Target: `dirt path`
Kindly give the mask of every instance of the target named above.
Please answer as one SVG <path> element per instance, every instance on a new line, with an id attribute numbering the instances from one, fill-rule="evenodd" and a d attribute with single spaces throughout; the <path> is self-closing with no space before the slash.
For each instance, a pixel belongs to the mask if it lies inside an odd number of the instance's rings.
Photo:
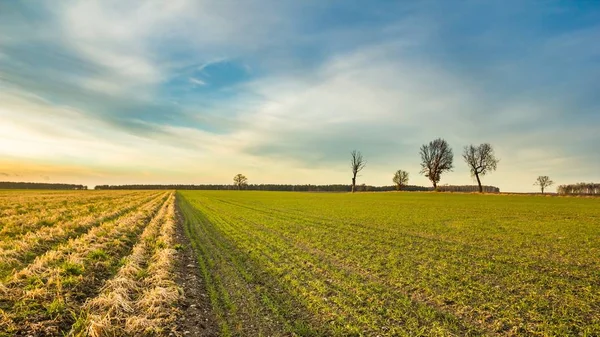
<path id="1" fill-rule="evenodd" d="M 207 294 L 205 285 L 201 275 L 196 256 L 192 248 L 189 240 L 185 234 L 180 213 L 177 214 L 179 219 L 176 234 L 176 242 L 183 246 L 176 271 L 176 279 L 179 285 L 184 290 L 184 299 L 180 307 L 182 313 L 177 321 L 177 333 L 182 336 L 218 336 L 218 331 L 212 311 L 210 300 Z"/>

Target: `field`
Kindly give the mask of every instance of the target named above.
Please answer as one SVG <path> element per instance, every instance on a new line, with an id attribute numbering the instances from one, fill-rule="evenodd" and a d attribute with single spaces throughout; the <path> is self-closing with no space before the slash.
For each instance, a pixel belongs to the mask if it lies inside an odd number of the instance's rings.
<path id="1" fill-rule="evenodd" d="M 360 336 L 456 336 L 479 335 L 600 336 L 600 199 L 417 193 L 313 194 L 261 192 L 180 192 L 180 206 L 186 219 L 185 228 L 197 251 L 220 331 L 223 336 L 280 336 L 285 335 Z"/>
<path id="2" fill-rule="evenodd" d="M 429 193 L 310 193 L 231 191 L 0 191 L 0 336 L 164 336 L 186 334 L 181 331 L 181 323 L 206 328 L 188 334 L 231 336 L 476 336 L 557 335 L 600 336 L 600 199 L 590 198 Z M 192 280 L 198 274 L 199 283 L 182 282 L 176 275 L 188 251 L 197 260 L 183 264 Z M 206 298 L 208 313 L 197 310 L 194 317 L 188 316 L 197 298 Z M 178 244 L 179 233 L 185 233 L 189 240 Z"/>
<path id="3" fill-rule="evenodd" d="M 172 239 L 176 224 L 174 192 L 24 192 L 7 191 L 0 194 L 0 336 L 61 336 L 68 333 L 73 336 L 117 336 L 162 333 L 173 324 L 177 311 L 170 309 L 181 297 L 180 289 L 173 280 L 172 271 L 176 255 Z"/>

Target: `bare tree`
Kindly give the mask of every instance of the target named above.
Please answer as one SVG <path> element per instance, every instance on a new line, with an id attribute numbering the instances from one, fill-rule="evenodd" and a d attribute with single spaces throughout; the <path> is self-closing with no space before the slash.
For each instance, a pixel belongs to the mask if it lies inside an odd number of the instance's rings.
<path id="1" fill-rule="evenodd" d="M 236 186 L 238 190 L 239 190 L 246 186 L 248 181 L 247 177 L 241 174 L 238 174 L 234 176 L 233 180 L 234 182 L 234 186 Z"/>
<path id="2" fill-rule="evenodd" d="M 366 162 L 363 157 L 360 151 L 354 150 L 351 153 L 351 166 L 353 175 L 352 180 L 352 193 L 354 193 L 356 188 L 356 177 L 358 173 L 359 172 L 366 166 Z"/>
<path id="3" fill-rule="evenodd" d="M 441 174 L 447 171 L 451 171 L 453 167 L 453 153 L 447 142 L 440 138 L 431 141 L 429 144 L 424 144 L 420 149 L 420 153 L 422 161 L 421 164 L 422 169 L 421 171 L 433 184 L 434 189 L 437 189 L 437 184 L 441 178 Z"/>
<path id="4" fill-rule="evenodd" d="M 554 184 L 554 182 L 547 176 L 538 176 L 535 183 L 533 184 L 539 186 L 541 189 L 541 193 L 544 194 L 544 189 Z"/>
<path id="5" fill-rule="evenodd" d="M 396 189 L 401 191 L 401 187 L 406 185 L 407 184 L 409 179 L 409 175 L 407 171 L 399 170 L 394 174 L 393 181 L 396 185 Z"/>
<path id="6" fill-rule="evenodd" d="M 483 176 L 497 169 L 497 164 L 499 160 L 495 158 L 493 147 L 488 143 L 484 143 L 477 146 L 470 145 L 464 147 L 463 158 L 469 167 L 472 176 L 476 177 L 480 193 L 483 192 L 480 176 Z"/>

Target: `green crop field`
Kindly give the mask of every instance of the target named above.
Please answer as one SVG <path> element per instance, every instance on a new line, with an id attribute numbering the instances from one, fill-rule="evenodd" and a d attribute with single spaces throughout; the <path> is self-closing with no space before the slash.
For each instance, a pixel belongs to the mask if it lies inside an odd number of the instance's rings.
<path id="1" fill-rule="evenodd" d="M 184 226 L 199 257 L 200 267 L 222 336 L 278 336 L 295 334 L 305 336 L 460 336 L 471 335 L 600 336 L 600 199 L 556 197 L 425 193 L 380 193 L 334 194 L 260 192 L 186 191 L 177 193 L 177 201 L 184 218 Z"/>

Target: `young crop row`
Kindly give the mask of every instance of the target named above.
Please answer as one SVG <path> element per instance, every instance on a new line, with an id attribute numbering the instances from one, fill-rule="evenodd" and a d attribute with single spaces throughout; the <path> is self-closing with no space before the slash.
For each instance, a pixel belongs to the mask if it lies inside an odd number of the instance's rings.
<path id="1" fill-rule="evenodd" d="M 150 193 L 144 192 L 128 199 L 115 198 L 105 203 L 88 205 L 87 208 L 93 208 L 92 212 L 86 211 L 71 218 L 65 218 L 61 221 L 54 222 L 47 226 L 28 231 L 22 235 L 3 239 L 0 244 L 0 280 L 32 261 L 36 257 L 51 249 L 56 245 L 71 238 L 79 236 L 97 225 L 131 212 L 152 199 L 158 198 L 158 194 L 154 192 Z"/>
<path id="2" fill-rule="evenodd" d="M 123 257 L 129 255 L 131 249 L 139 240 L 141 235 L 149 225 L 154 228 L 157 223 L 162 223 L 173 193 L 152 194 L 151 199 L 139 204 L 129 211 L 110 219 L 105 219 L 84 233 L 68 240 L 39 256 L 30 264 L 10 275 L 0 286 L 0 336 L 27 335 L 61 335 L 84 325 L 87 311 L 85 304 L 86 300 L 96 297 L 106 280 L 111 278 L 117 272 L 124 261 Z"/>
<path id="3" fill-rule="evenodd" d="M 565 252 L 558 261 L 539 259 L 539 254 L 530 253 L 534 258 L 522 255 L 533 247 L 518 246 L 521 251 L 516 251 L 504 245 L 487 246 L 483 249 L 475 243 L 451 238 L 446 234 L 441 235 L 387 227 L 384 222 L 357 224 L 341 222 L 337 219 L 320 218 L 316 227 L 314 218 L 306 216 L 306 212 L 285 212 L 285 221 L 274 215 L 279 212 L 271 208 L 268 213 L 258 207 L 249 212 L 262 211 L 262 222 L 271 225 L 263 230 L 277 231 L 281 237 L 293 237 L 296 245 L 305 245 L 311 254 L 321 256 L 323 261 L 331 261 L 346 268 L 352 273 L 374 279 L 386 284 L 389 289 L 410 294 L 414 298 L 453 314 L 461 319 L 493 333 L 513 333 L 570 334 L 590 331 L 598 321 L 598 285 L 595 273 L 589 268 L 599 261 L 592 255 L 587 259 L 581 257 L 577 264 L 563 263 L 574 256 Z M 236 211 L 236 216 L 245 217 L 243 211 Z M 589 326 L 580 324 L 583 322 L 593 322 Z M 326 236 L 329 240 L 314 240 Z M 553 245 L 545 244 L 545 250 Z M 248 208 L 242 204 L 236 204 L 241 207 Z M 253 215 L 257 221 L 261 218 Z M 553 312 L 553 308 L 562 308 Z"/>
<path id="4" fill-rule="evenodd" d="M 552 214 L 539 216 L 550 228 L 543 228 L 526 216 L 536 205 L 516 206 L 494 197 L 467 196 L 462 200 L 427 194 L 422 204 L 401 196 L 314 196 L 259 194 L 230 194 L 202 192 L 183 192 L 182 210 L 186 216 L 186 229 L 199 253 L 210 295 L 224 335 L 248 334 L 283 335 L 431 335 L 440 336 L 463 335 L 594 335 L 600 333 L 600 285 L 592 267 L 598 264 L 598 243 L 581 234 L 597 231 L 597 214 L 592 204 L 572 210 L 572 205 L 552 204 Z M 576 215 L 583 221 L 574 225 L 563 219 Z M 587 249 L 578 258 L 568 251 L 571 244 L 571 250 Z M 573 240 L 555 242 L 554 235 Z M 573 226 L 578 231 L 564 230 Z M 481 237 L 487 231 L 489 238 Z"/>
<path id="5" fill-rule="evenodd" d="M 202 212 L 195 211 L 188 206 L 182 206 L 191 222 L 187 224 L 193 238 L 198 241 L 197 248 L 202 251 L 202 260 L 213 273 L 205 276 L 209 278 L 209 292 L 219 319 L 223 335 L 249 335 L 258 334 L 282 336 L 290 334 L 351 336 L 356 335 L 410 335 L 416 331 L 440 335 L 468 335 L 477 332 L 476 328 L 464 325 L 457 318 L 413 301 L 405 294 L 388 292 L 385 285 L 353 273 L 345 266 L 333 263 L 296 243 L 293 236 L 286 237 L 258 224 L 263 220 L 258 213 L 252 219 L 243 217 L 244 209 L 228 210 L 218 209 L 207 199 L 193 205 Z M 272 217 L 267 221 L 278 221 Z"/>
<path id="6" fill-rule="evenodd" d="M 263 298 L 265 287 L 252 280 L 262 275 L 250 266 L 245 254 L 233 245 L 219 233 L 217 229 L 203 213 L 197 209 L 199 201 L 180 198 L 179 205 L 184 217 L 184 228 L 191 241 L 193 248 L 198 254 L 199 266 L 204 279 L 217 321 L 222 336 L 285 336 L 285 331 L 282 320 L 268 308 L 268 298 Z"/>

